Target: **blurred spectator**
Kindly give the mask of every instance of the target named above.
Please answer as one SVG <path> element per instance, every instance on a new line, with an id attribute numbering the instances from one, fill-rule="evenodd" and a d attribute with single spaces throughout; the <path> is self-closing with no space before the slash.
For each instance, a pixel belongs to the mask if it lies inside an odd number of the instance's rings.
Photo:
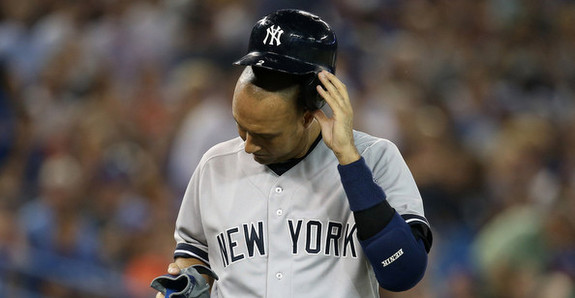
<path id="1" fill-rule="evenodd" d="M 237 136 L 237 127 L 231 114 L 231 90 L 223 90 L 219 87 L 223 84 L 230 86 L 226 78 L 214 64 L 207 61 L 193 60 L 183 64 L 174 70 L 171 89 L 171 95 L 178 102 L 177 106 L 181 109 L 178 113 L 180 122 L 178 125 L 179 129 L 174 136 L 168 163 L 168 177 L 172 185 L 182 196 L 187 186 L 188 181 L 205 151 L 214 145 Z"/>

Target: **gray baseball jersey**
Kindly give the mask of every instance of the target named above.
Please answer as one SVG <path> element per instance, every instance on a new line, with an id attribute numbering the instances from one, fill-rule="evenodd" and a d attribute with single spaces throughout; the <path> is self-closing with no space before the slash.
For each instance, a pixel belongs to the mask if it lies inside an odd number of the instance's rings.
<path id="1" fill-rule="evenodd" d="M 252 156 L 244 151 L 244 143 L 240 137 L 214 146 L 205 154 L 194 173 L 186 190 L 176 224 L 175 238 L 178 244 L 175 253 L 175 257 L 193 257 L 207 262 L 220 278 L 212 288 L 212 297 L 378 297 L 378 284 L 370 264 L 364 255 L 356 234 L 356 227 L 337 169 L 338 162 L 332 151 L 321 140 L 308 156 L 280 177 L 267 167 L 254 161 Z M 421 197 L 412 176 L 397 147 L 390 141 L 354 131 L 355 142 L 358 150 L 372 170 L 375 182 L 385 191 L 389 204 L 410 221 L 419 221 L 426 224 Z"/>

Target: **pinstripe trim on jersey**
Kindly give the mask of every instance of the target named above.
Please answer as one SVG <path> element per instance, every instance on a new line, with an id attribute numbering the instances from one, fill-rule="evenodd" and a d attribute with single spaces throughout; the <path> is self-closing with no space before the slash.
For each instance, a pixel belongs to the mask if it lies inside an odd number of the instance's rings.
<path id="1" fill-rule="evenodd" d="M 190 244 L 186 243 L 178 243 L 176 247 L 176 249 L 174 253 L 174 258 L 181 257 L 185 258 L 189 258 L 191 257 L 196 258 L 202 261 L 207 264 L 209 264 L 209 262 L 208 253 Z"/>
<path id="2" fill-rule="evenodd" d="M 423 217 L 421 216 L 410 214 L 404 214 L 406 215 L 401 215 L 404 220 L 409 224 L 415 224 L 420 223 L 424 224 L 428 227 L 430 227 L 430 225 L 427 220 Z"/>
<path id="3" fill-rule="evenodd" d="M 431 228 L 428 222 L 424 217 L 416 215 L 410 214 L 405 214 L 401 216 L 405 221 L 412 229 L 412 231 L 416 237 L 420 238 L 424 243 L 427 252 L 429 253 L 433 242 L 433 237 L 432 233 Z"/>

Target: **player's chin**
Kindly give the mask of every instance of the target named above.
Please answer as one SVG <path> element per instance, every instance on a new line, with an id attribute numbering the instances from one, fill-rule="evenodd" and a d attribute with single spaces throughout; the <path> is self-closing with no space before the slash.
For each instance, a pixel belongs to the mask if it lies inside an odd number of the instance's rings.
<path id="1" fill-rule="evenodd" d="M 266 165 L 274 163 L 273 159 L 270 156 L 257 154 L 253 154 L 253 159 L 257 162 L 261 164 Z"/>

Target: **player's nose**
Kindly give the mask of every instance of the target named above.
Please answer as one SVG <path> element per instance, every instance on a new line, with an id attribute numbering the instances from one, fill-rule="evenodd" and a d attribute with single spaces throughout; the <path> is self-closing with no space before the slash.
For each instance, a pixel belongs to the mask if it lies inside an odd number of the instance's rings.
<path id="1" fill-rule="evenodd" d="M 252 154 L 258 152 L 261 148 L 261 147 L 254 143 L 253 137 L 250 136 L 249 133 L 247 133 L 245 139 L 245 152 L 249 154 Z"/>

